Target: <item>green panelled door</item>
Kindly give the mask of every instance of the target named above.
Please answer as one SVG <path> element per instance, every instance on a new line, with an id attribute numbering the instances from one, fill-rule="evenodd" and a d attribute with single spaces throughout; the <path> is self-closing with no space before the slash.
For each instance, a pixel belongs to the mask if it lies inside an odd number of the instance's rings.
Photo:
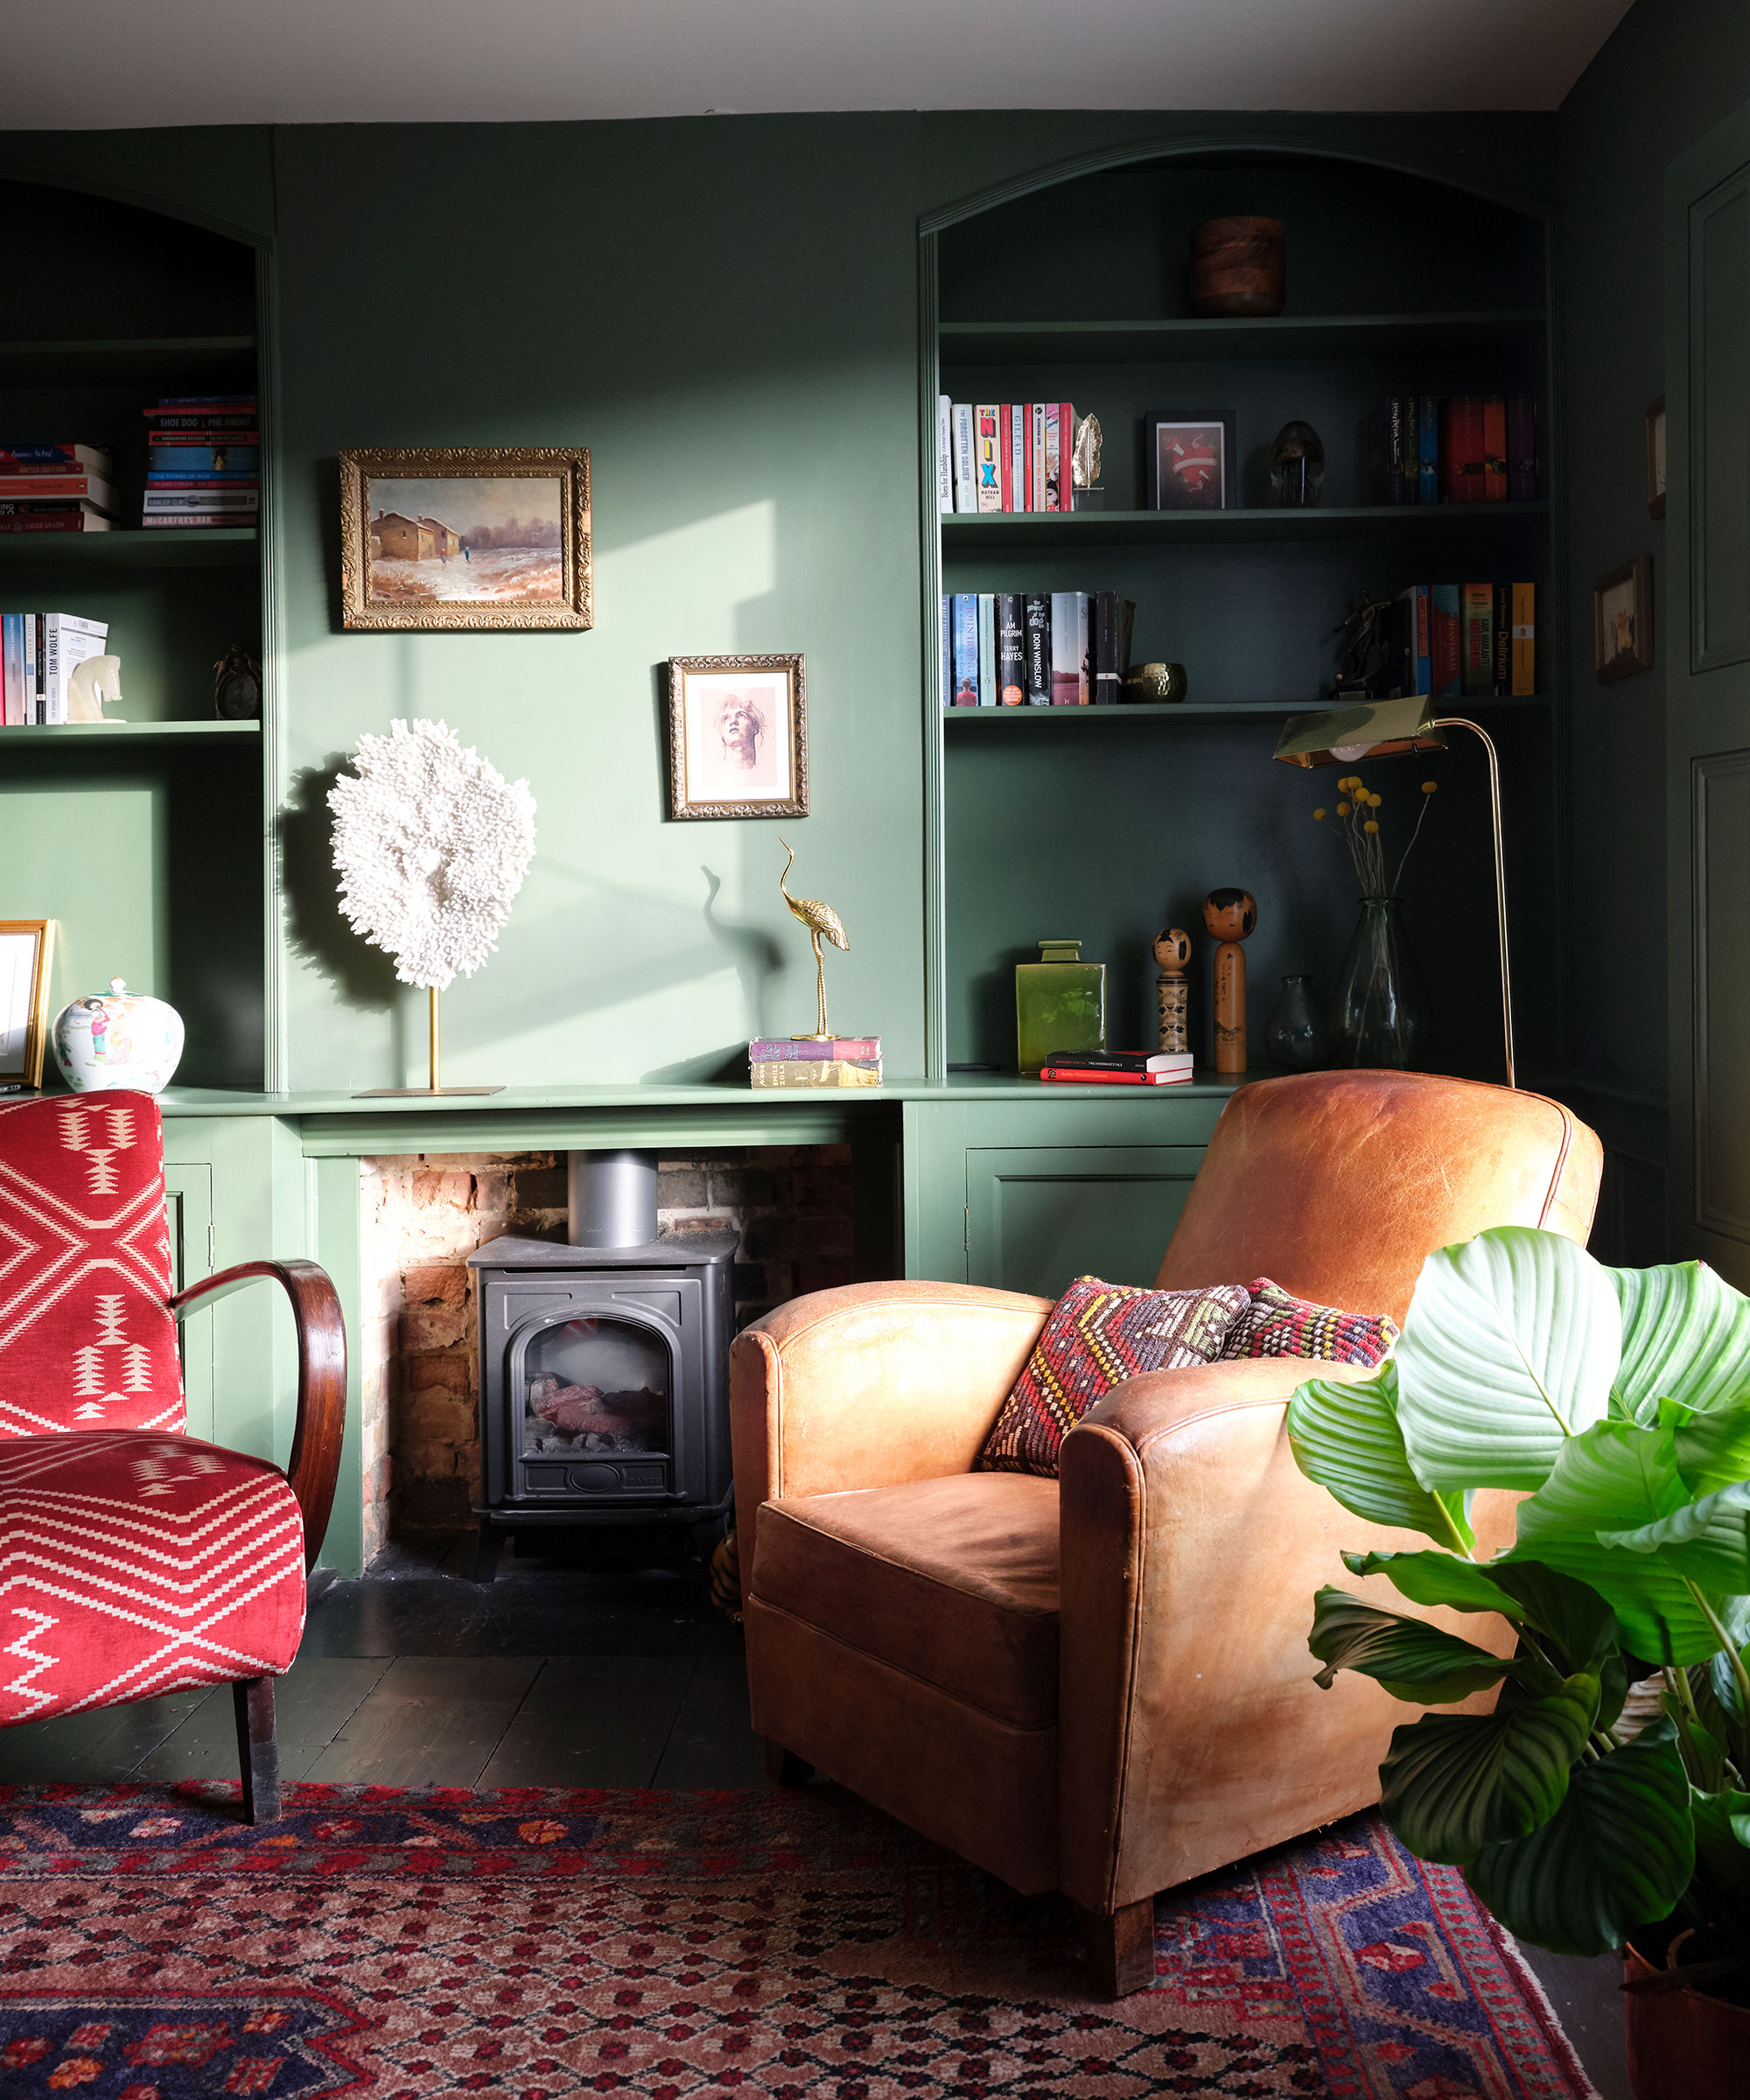
<path id="1" fill-rule="evenodd" d="M 1092 1274 L 1114 1283 L 1151 1285 L 1203 1157 L 1202 1146 L 970 1148 L 965 1154 L 967 1279 L 972 1283 L 1056 1298 L 1076 1276 Z"/>
<path id="2" fill-rule="evenodd" d="M 1750 104 L 1667 170 L 1666 206 L 1669 580 L 1664 592 L 1670 862 L 1671 1226 L 1676 1250 L 1701 1256 L 1741 1288 L 1750 1287 Z"/>

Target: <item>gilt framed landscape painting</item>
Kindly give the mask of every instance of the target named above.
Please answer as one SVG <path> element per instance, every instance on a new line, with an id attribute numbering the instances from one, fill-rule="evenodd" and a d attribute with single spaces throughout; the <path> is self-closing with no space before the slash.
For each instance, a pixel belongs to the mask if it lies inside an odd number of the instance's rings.
<path id="1" fill-rule="evenodd" d="M 577 448 L 437 448 L 343 451 L 340 454 L 342 621 L 346 629 L 587 629 L 593 625 L 590 453 Z"/>

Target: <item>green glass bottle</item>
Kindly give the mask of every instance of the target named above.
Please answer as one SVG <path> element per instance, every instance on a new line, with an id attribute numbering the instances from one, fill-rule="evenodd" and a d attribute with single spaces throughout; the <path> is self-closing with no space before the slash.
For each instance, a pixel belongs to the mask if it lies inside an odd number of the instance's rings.
<path id="1" fill-rule="evenodd" d="M 1040 942 L 1040 961 L 1016 967 L 1016 1000 L 1019 1071 L 1025 1076 L 1037 1076 L 1046 1059 L 1063 1052 L 1103 1050 L 1106 1046 L 1105 1000 L 1106 965 L 1080 961 L 1080 940 L 1051 940 Z"/>

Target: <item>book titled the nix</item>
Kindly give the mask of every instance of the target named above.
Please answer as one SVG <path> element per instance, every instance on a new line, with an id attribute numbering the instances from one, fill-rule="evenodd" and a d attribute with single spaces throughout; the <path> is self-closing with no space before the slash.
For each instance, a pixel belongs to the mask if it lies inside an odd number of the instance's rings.
<path id="1" fill-rule="evenodd" d="M 810 1039 L 756 1039 L 749 1044 L 751 1084 L 757 1088 L 865 1088 L 880 1086 L 882 1074 L 881 1047 L 879 1037 Z"/>

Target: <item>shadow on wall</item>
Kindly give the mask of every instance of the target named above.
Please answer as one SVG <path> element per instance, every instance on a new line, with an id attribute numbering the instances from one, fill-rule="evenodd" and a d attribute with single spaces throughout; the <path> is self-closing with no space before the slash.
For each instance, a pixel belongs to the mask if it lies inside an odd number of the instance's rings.
<path id="1" fill-rule="evenodd" d="M 316 969 L 332 984 L 346 1004 L 372 1012 L 394 1011 L 403 995 L 392 961 L 385 951 L 368 945 L 353 929 L 341 913 L 332 850 L 333 815 L 327 802 L 330 790 L 350 765 L 350 754 L 331 754 L 321 766 L 304 768 L 294 774 L 276 824 L 288 946 L 293 956 Z"/>
<path id="2" fill-rule="evenodd" d="M 747 1012 L 753 1017 L 754 1033 L 766 1033 L 766 989 L 770 977 L 781 967 L 782 956 L 777 942 L 768 931 L 745 922 L 731 922 L 718 916 L 715 906 L 722 888 L 722 879 L 707 865 L 701 864 L 708 892 L 702 913 L 706 929 L 736 970 Z M 740 1041 L 642 1074 L 645 1083 L 745 1082 L 747 1073 L 747 1044 Z"/>

